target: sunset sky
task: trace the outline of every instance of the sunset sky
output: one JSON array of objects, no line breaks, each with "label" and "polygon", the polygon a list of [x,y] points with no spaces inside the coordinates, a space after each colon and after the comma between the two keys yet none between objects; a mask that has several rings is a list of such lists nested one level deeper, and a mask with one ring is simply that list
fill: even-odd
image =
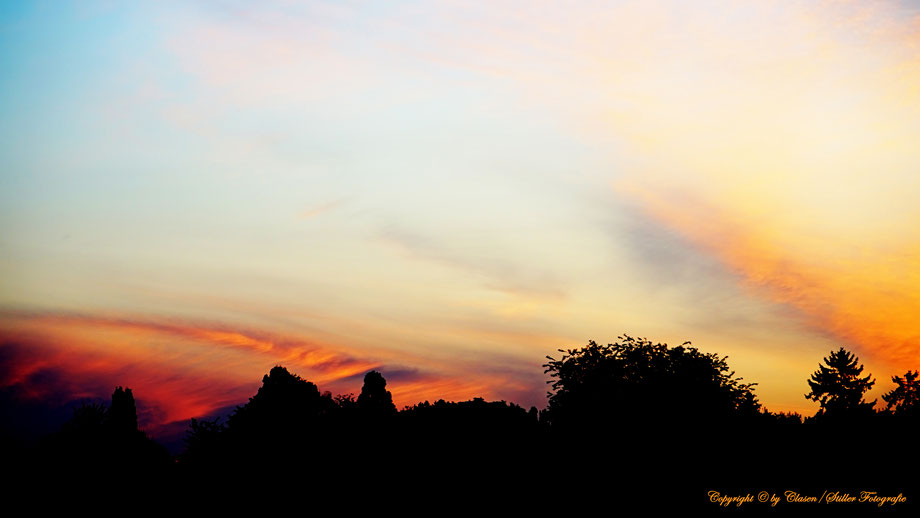
[{"label": "sunset sky", "polygon": [[271,367],[279,364],[335,393],[359,393],[364,372],[381,370],[399,407],[428,399],[486,397],[545,407],[545,355],[626,334],[722,354],[770,410],[815,414],[806,381],[832,349],[854,350],[876,381],[870,400],[893,388],[890,377],[920,367],[920,3],[887,1],[708,1],[490,2],[241,2],[0,2],[0,387],[19,398],[55,402],[110,395],[115,385],[129,385],[138,396],[142,425],[155,431],[247,401]]}]

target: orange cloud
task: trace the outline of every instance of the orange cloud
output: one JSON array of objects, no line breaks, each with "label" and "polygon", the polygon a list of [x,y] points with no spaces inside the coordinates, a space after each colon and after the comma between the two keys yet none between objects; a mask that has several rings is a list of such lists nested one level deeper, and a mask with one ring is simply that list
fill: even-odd
[{"label": "orange cloud", "polygon": [[531,102],[542,110],[559,110],[571,131],[612,149],[615,192],[638,202],[650,214],[720,260],[757,295],[795,309],[812,328],[858,347],[896,370],[916,369],[920,346],[920,191],[918,132],[920,128],[920,21],[915,8],[898,1],[861,2],[841,1],[788,4],[712,1],[698,3],[627,1],[604,7],[576,6],[480,11],[460,4],[446,8],[437,22],[463,17],[465,30],[431,35],[437,61],[518,82],[522,102]]},{"label": "orange cloud", "polygon": [[607,92],[597,97],[599,115],[584,114],[585,121],[626,147],[623,171],[612,183],[616,192],[724,263],[754,294],[794,309],[809,327],[854,346],[896,371],[916,368],[920,347],[920,221],[917,132],[920,127],[920,51],[916,16],[907,16],[897,2],[828,2],[769,9],[738,3],[723,16],[693,12],[681,20],[673,13],[640,8],[642,21],[663,29],[643,40],[635,54],[622,44],[610,64],[634,65],[637,58],[647,57],[641,67],[598,69],[596,87]]},{"label": "orange cloud", "polygon": [[[871,239],[851,241],[828,236],[808,236],[796,233],[794,228],[781,229],[774,226],[745,224],[733,221],[732,214],[685,199],[677,206],[647,196],[645,206],[655,218],[680,232],[725,263],[754,293],[795,309],[809,326],[860,348],[898,372],[917,368],[917,360],[920,355],[920,314],[920,244],[908,234],[903,245],[886,247]],[[802,240],[796,247],[783,246],[782,241]]]},{"label": "orange cloud", "polygon": [[[179,320],[49,313],[1,312],[0,323],[0,387],[16,387],[18,396],[38,400],[55,400],[59,405],[79,398],[107,398],[116,385],[130,386],[138,399],[141,425],[155,435],[179,423],[245,402],[257,390],[262,376],[273,366],[281,363],[326,390],[341,393],[358,393],[364,373],[375,368],[390,378],[389,386],[399,407],[425,400],[491,397],[496,386],[505,388],[505,393],[525,393],[527,384],[503,378],[503,374],[481,370],[476,374],[457,374],[449,369],[439,369],[428,360],[419,361],[428,371],[397,366],[412,363],[412,358],[390,359],[365,359],[351,355],[347,348],[318,343],[293,336],[283,336],[252,329],[237,329],[216,323],[202,324]],[[474,370],[461,365],[461,372]]]}]

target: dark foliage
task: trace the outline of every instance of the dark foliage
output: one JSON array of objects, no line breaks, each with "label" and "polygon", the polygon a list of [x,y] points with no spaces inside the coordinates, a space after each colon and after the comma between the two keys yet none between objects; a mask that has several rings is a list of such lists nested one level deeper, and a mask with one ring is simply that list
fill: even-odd
[{"label": "dark foliage", "polygon": [[207,419],[198,419],[192,418],[184,440],[186,448],[182,455],[182,462],[191,465],[215,465],[221,462],[220,456],[223,452],[222,444],[224,437],[225,428],[219,418]]},{"label": "dark foliage", "polygon": [[804,397],[819,402],[821,407],[816,417],[832,419],[866,419],[872,415],[875,402],[863,402],[863,396],[876,382],[868,375],[861,377],[864,367],[860,365],[856,356],[842,348],[824,358],[825,365],[819,365],[819,369],[813,373],[808,383],[812,390]]},{"label": "dark foliage", "polygon": [[107,425],[116,433],[129,434],[136,432],[138,428],[136,403],[130,388],[116,387],[112,397],[112,403],[106,414]]},{"label": "dark foliage", "polygon": [[[173,463],[166,449],[151,439],[137,427],[136,405],[131,389],[116,387],[110,405],[88,402],[74,409],[72,417],[62,426],[60,431],[41,440],[31,453],[29,464],[22,469],[41,479],[45,484],[76,492],[84,492],[105,484],[113,494],[113,501],[123,498],[149,498],[154,489],[153,481],[165,480]],[[22,490],[32,490],[31,486]]]},{"label": "dark foliage", "polygon": [[892,376],[892,381],[898,386],[881,397],[887,402],[887,409],[893,412],[897,415],[916,417],[920,416],[920,382],[918,382],[918,371],[912,371],[908,370],[903,377],[897,376]]},{"label": "dark foliage", "polygon": [[360,394],[357,399],[357,407],[363,412],[370,416],[378,417],[378,418],[396,414],[396,408],[392,400],[392,396],[390,392],[386,390],[386,381],[382,375],[376,371],[369,371],[364,378],[364,383]]},{"label": "dark foliage", "polygon": [[100,403],[84,402],[81,406],[74,409],[72,418],[65,423],[62,428],[63,433],[72,435],[83,434],[90,435],[103,433],[104,427],[108,420],[108,414],[106,406]]},{"label": "dark foliage", "polygon": [[238,408],[228,419],[227,428],[229,433],[241,435],[299,435],[315,426],[321,416],[330,411],[335,404],[330,395],[322,395],[315,384],[288,372],[284,367],[273,367],[268,375],[263,377],[263,383],[255,396],[251,397],[248,403]]},{"label": "dark foliage", "polygon": [[[296,496],[295,501],[382,504],[411,489],[415,504],[460,505],[505,495],[504,501],[542,512],[588,513],[602,503],[613,509],[660,510],[715,509],[707,497],[708,490],[742,494],[753,489],[776,490],[795,489],[805,493],[861,487],[893,494],[915,490],[904,478],[902,466],[914,466],[920,457],[915,439],[918,372],[893,377],[898,387],[883,396],[890,410],[877,415],[861,398],[872,382],[854,356],[842,349],[831,354],[812,377],[809,398],[821,402],[820,418],[804,419],[797,413],[770,413],[760,406],[752,386],[733,374],[724,356],[701,352],[687,343],[674,348],[625,335],[618,343],[565,350],[559,360],[550,357],[544,366],[551,385],[546,411],[480,398],[458,402],[422,402],[397,412],[383,375],[376,371],[366,373],[360,395],[334,395],[278,365],[264,376],[258,392],[225,419],[192,419],[185,438],[186,449],[174,462],[138,428],[136,406],[131,389],[116,388],[109,406],[89,402],[76,409],[61,431],[41,443],[33,460],[46,481],[49,473],[93,483],[100,481],[137,501],[153,501],[153,490],[174,482],[170,490],[186,497],[222,501],[246,495]],[[897,455],[858,455],[859,448],[893,443]],[[578,491],[576,498],[543,490],[555,487]]]},{"label": "dark foliage", "polygon": [[602,346],[591,340],[586,347],[565,351],[559,360],[549,357],[544,370],[552,379],[546,418],[555,428],[565,428],[645,432],[668,426],[678,426],[685,428],[708,427],[730,421],[756,418],[760,413],[760,406],[753,392],[753,384],[745,384],[731,372],[724,358],[712,353],[703,353],[687,344],[671,348],[664,344],[653,344],[650,340],[623,336],[619,342]]},{"label": "dark foliage", "polygon": [[532,439],[539,431],[540,427],[535,407],[528,411],[518,405],[501,401],[486,401],[480,397],[472,400],[460,402],[450,402],[439,400],[432,404],[427,401],[404,409],[400,414],[403,427],[408,431],[417,435],[419,440],[423,441],[427,438],[434,438],[442,443],[447,436],[456,440],[453,447],[461,448],[465,445],[481,445],[486,442],[501,441],[516,441]]}]

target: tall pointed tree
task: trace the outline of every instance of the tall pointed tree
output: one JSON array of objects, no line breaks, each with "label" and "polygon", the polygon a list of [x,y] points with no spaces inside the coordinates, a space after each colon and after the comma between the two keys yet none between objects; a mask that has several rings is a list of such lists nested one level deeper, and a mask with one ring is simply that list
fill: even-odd
[{"label": "tall pointed tree", "polygon": [[842,347],[824,358],[825,365],[819,365],[819,369],[813,373],[808,383],[812,391],[804,396],[811,400],[819,402],[821,406],[818,414],[829,415],[851,415],[855,412],[870,412],[876,401],[868,402],[863,401],[864,394],[874,385],[875,381],[871,379],[871,375],[861,376],[864,369],[855,355]]}]

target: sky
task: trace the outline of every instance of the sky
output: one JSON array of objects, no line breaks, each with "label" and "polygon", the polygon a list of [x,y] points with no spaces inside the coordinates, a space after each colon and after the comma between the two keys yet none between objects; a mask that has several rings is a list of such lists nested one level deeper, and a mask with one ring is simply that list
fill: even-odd
[{"label": "sky", "polygon": [[611,2],[236,2],[0,2],[0,385],[5,397],[59,403],[109,396],[116,385],[130,386],[138,399],[141,424],[155,436],[247,401],[270,368],[280,364],[332,393],[359,393],[364,372],[381,371],[398,407],[428,400],[500,399],[543,409],[546,403],[546,355],[628,335],[720,353],[769,410],[815,414],[806,380],[832,349],[853,350],[877,381],[869,400],[893,388],[890,378],[920,364],[920,4],[900,1],[643,1]]}]

